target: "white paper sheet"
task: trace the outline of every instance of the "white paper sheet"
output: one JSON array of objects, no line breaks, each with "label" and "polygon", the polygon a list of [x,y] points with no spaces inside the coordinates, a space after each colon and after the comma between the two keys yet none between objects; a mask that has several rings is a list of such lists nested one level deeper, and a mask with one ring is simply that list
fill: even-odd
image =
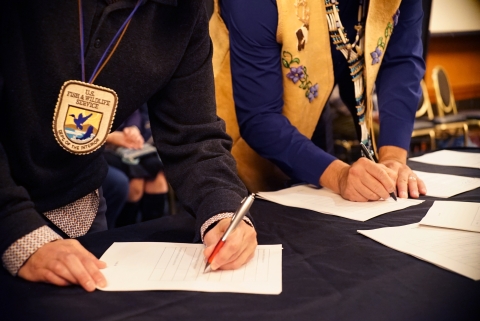
[{"label": "white paper sheet", "polygon": [[426,185],[427,189],[427,196],[446,198],[480,187],[480,178],[474,178],[462,176],[433,173],[430,173],[418,171],[414,171],[415,174],[423,180]]},{"label": "white paper sheet", "polygon": [[396,227],[389,227],[370,230],[358,230],[358,232],[386,246],[401,252],[406,253],[433,264],[475,280],[480,280],[480,233],[441,228],[425,226],[416,223],[408,225]]},{"label": "white paper sheet", "polygon": [[476,232],[480,232],[480,203],[468,202],[440,201],[435,201],[434,203],[425,216],[420,222],[420,224],[441,227],[457,229]]},{"label": "white paper sheet", "polygon": [[480,154],[476,153],[460,152],[456,151],[442,150],[411,158],[408,160],[414,161],[421,162],[434,165],[453,166],[475,168],[480,168]]},{"label": "white paper sheet", "polygon": [[108,286],[99,290],[110,291],[172,290],[215,292],[229,292],[263,294],[279,294],[282,290],[282,245],[259,245],[251,261],[237,270],[221,271],[215,271],[204,273],[205,263],[203,253],[204,245],[198,244],[147,242],[126,242],[124,243],[115,243],[102,255],[101,260],[107,263],[107,267],[101,271],[107,279]]},{"label": "white paper sheet", "polygon": [[274,192],[261,192],[257,193],[257,197],[286,206],[308,209],[322,213],[334,215],[358,221],[365,221],[379,215],[398,210],[422,203],[423,200],[402,199],[397,198],[398,202],[392,199],[383,200],[372,202],[353,202],[345,200],[339,195],[326,188],[317,189],[307,185],[300,185]]}]

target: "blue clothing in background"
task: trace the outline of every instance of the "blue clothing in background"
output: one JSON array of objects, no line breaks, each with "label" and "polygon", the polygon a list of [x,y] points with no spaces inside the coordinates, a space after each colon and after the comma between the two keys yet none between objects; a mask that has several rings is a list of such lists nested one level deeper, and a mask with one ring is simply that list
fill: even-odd
[{"label": "blue clothing in background", "polygon": [[147,104],[143,104],[140,108],[134,111],[116,130],[120,131],[127,127],[136,126],[140,131],[146,143],[152,136],[148,112],[148,108]]},{"label": "blue clothing in background", "polygon": [[[335,158],[318,147],[308,138],[304,136],[281,114],[283,107],[283,90],[280,57],[281,46],[276,40],[278,14],[275,0],[222,0],[220,10],[223,19],[229,31],[230,43],[231,65],[235,106],[241,134],[245,140],[257,153],[273,162],[292,178],[318,186],[320,176]],[[378,96],[380,115],[380,135],[378,147],[389,145],[397,146],[408,150],[413,126],[413,121],[421,93],[420,82],[424,74],[425,66],[422,56],[421,30],[423,14],[421,1],[413,0],[405,0],[401,3],[399,20],[392,35],[377,78],[376,87]],[[330,48],[333,60],[335,82],[339,84],[341,97],[355,115],[355,105],[354,90],[346,59],[331,44]],[[357,22],[358,0],[341,0],[339,6],[341,20],[351,41],[355,38],[354,26]],[[369,55],[368,49],[365,55]]]},{"label": "blue clothing in background", "polygon": [[103,195],[106,201],[106,218],[108,229],[111,229],[115,227],[115,223],[127,199],[129,191],[129,179],[126,174],[119,169],[109,165],[107,175],[102,185]]}]

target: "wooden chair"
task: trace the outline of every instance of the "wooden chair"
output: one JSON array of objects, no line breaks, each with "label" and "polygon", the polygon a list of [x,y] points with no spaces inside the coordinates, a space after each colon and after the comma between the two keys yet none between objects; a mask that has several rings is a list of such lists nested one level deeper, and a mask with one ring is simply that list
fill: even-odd
[{"label": "wooden chair", "polygon": [[434,115],[431,103],[428,94],[427,88],[424,80],[422,78],[421,85],[422,91],[422,95],[420,100],[419,107],[416,112],[414,125],[412,133],[412,138],[424,136],[429,136],[430,140],[430,150],[435,150],[436,146],[436,136],[435,132],[436,126],[434,122],[433,123]]},{"label": "wooden chair", "polygon": [[464,146],[467,146],[468,136],[468,125],[469,119],[467,119],[467,115],[458,113],[452,90],[446,72],[442,66],[437,66],[432,70],[432,75],[437,105],[438,116],[432,119],[436,126],[437,134],[438,132],[442,134],[446,133],[456,136],[459,131],[463,132],[464,138]]},{"label": "wooden chair", "polygon": [[[445,112],[452,111],[456,114],[461,115],[461,117],[465,117],[468,125],[475,125],[480,126],[480,110],[466,110],[458,111],[455,98],[449,82],[447,73],[442,66],[436,66],[431,74],[434,78],[434,87],[435,85],[435,77],[437,78],[438,90],[435,86],[435,91],[438,91],[442,97],[442,108]],[[437,100],[438,102],[438,95]]]}]

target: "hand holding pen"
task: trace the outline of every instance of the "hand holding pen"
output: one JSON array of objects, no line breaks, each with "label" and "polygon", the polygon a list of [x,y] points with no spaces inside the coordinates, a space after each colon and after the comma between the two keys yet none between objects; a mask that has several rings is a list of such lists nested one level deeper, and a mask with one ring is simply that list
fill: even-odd
[{"label": "hand holding pen", "polygon": [[[253,193],[244,199],[231,220],[225,219],[219,222],[212,230],[207,233],[204,240],[207,247],[204,253],[208,258],[204,272],[219,268],[226,269],[235,269],[248,262],[253,255],[257,244],[256,239],[256,231],[242,220],[254,201],[255,195]],[[218,240],[214,248],[212,249],[213,240]],[[221,237],[219,238],[221,231],[224,231]]]},{"label": "hand holding pen", "polygon": [[[377,163],[366,146],[361,142],[360,141],[360,146],[365,157],[366,157],[371,161],[375,163]],[[397,198],[394,192],[390,192],[390,197],[397,201]]]}]

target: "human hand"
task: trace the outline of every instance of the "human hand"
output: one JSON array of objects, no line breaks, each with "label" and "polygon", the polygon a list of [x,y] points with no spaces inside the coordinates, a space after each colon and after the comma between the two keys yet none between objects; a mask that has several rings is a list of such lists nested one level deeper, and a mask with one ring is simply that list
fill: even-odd
[{"label": "human hand", "polygon": [[339,194],[344,198],[351,201],[362,202],[379,200],[381,198],[386,199],[390,198],[390,193],[395,191],[396,172],[388,168],[382,164],[377,164],[365,158],[361,158],[349,167],[345,167],[341,169],[338,180]]},{"label": "human hand", "polygon": [[135,126],[131,126],[123,129],[123,132],[125,136],[127,146],[124,146],[128,148],[139,149],[143,148],[144,141],[143,137],[141,134],[140,130]]},{"label": "human hand", "polygon": [[48,243],[39,248],[25,263],[18,272],[18,276],[29,281],[51,283],[60,286],[65,286],[73,284],[81,285],[86,291],[91,292],[95,290],[96,286],[102,287],[106,287],[106,281],[99,269],[105,268],[106,264],[98,259],[84,248],[77,240],[71,239],[59,240]]},{"label": "human hand", "polygon": [[397,192],[398,197],[403,198],[408,198],[408,194],[413,198],[418,198],[420,194],[425,195],[427,191],[425,184],[420,178],[416,176],[410,168],[406,165],[399,162],[395,160],[385,160],[381,162],[387,167],[397,172],[397,176],[396,185],[398,193]]},{"label": "human hand", "polygon": [[416,176],[410,168],[406,165],[407,151],[401,148],[394,146],[384,146],[379,149],[379,163],[383,164],[397,173],[396,185],[398,193],[396,194],[401,198],[408,198],[408,193],[413,198],[418,198],[420,193],[421,194],[425,195],[427,191],[424,182]]},{"label": "human hand", "polygon": [[[254,252],[257,245],[256,233],[255,229],[242,220],[234,231],[229,236],[221,249],[214,258],[210,266],[212,270],[226,270],[237,269],[246,263],[254,256]],[[216,226],[207,233],[204,238],[204,243],[206,247],[204,251],[204,255],[207,260],[213,251],[216,245],[221,238],[231,222],[229,217],[218,222]]]},{"label": "human hand", "polygon": [[107,136],[107,143],[117,146],[122,147],[134,149],[141,149],[143,146],[144,140],[140,132],[136,126],[130,126],[132,127],[127,127],[122,131],[115,131],[111,133]]}]

